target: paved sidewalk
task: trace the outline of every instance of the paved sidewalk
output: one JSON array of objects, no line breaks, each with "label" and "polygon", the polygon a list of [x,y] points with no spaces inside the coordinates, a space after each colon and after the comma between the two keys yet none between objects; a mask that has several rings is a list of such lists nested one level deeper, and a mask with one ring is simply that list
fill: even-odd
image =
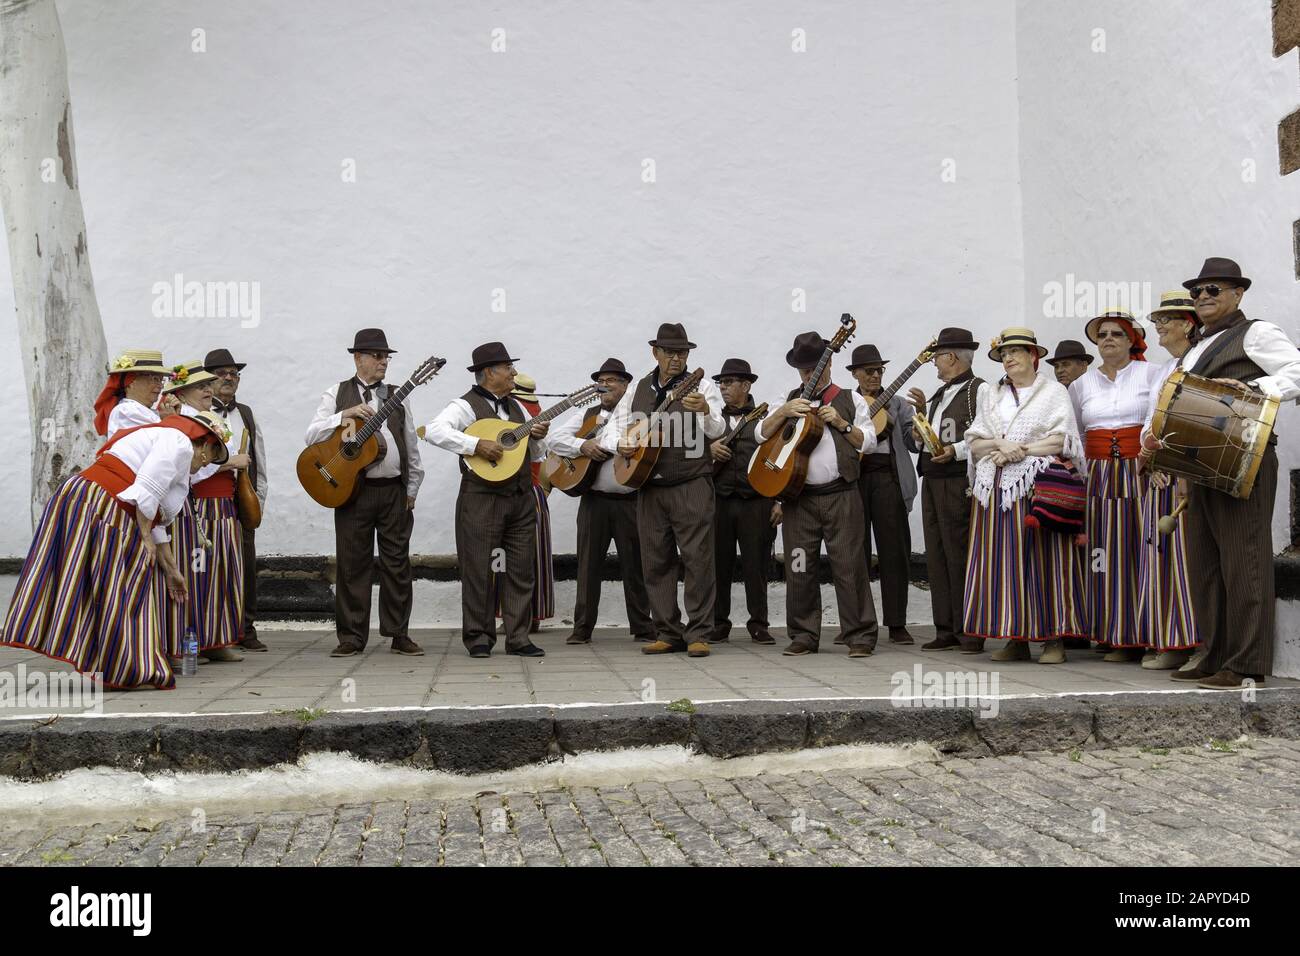
[{"label": "paved sidewalk", "polygon": [[[647,657],[622,629],[599,630],[591,646],[565,646],[566,628],[546,629],[534,640],[548,652],[544,660],[507,656],[500,641],[490,660],[469,659],[453,629],[414,631],[413,636],[427,652],[418,659],[391,654],[387,640],[373,639],[362,657],[332,660],[327,653],[336,644],[332,631],[261,630],[270,652],[247,654],[243,663],[207,663],[172,691],[110,692],[104,695],[104,713],[120,714],[269,712],[305,708],[335,710],[370,708],[641,702],[842,698],[889,698],[897,673],[914,679],[917,665],[928,671],[987,674],[989,696],[1045,695],[1147,691],[1187,693],[1188,685],[1171,683],[1167,672],[1145,671],[1136,664],[1105,664],[1094,651],[1072,651],[1065,665],[994,664],[988,655],[922,652],[919,647],[933,635],[929,627],[912,626],[916,645],[897,647],[882,638],[875,654],[867,659],[848,659],[846,649],[825,641],[819,654],[799,659],[781,656],[786,642],[780,629],[776,646],[757,646],[738,628],[729,644],[715,645],[709,659],[691,659],[682,654]],[[0,672],[68,670],[67,666],[16,648],[0,648]],[[29,708],[2,707],[0,719],[37,712]],[[1268,679],[1267,687],[1300,686],[1296,680]]]},{"label": "paved sidewalk", "polygon": [[487,793],[453,800],[354,804],[330,809],[214,817],[197,833],[190,815],[157,825],[108,823],[0,833],[0,865],[190,866],[361,865],[389,866],[568,865],[1125,865],[1292,865],[1300,852],[1300,823],[1295,782],[1300,772],[1300,742],[1260,739],[1216,748],[1134,748],[920,763],[902,769],[805,772],[515,793]]}]

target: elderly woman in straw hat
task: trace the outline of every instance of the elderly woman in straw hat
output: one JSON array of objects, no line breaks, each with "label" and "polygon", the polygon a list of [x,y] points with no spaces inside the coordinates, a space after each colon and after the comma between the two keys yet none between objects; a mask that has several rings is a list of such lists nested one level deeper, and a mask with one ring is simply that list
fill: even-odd
[{"label": "elderly woman in straw hat", "polygon": [[155,408],[168,373],[163,364],[161,351],[142,349],[127,349],[111,363],[106,384],[94,403],[95,416],[94,425],[97,434],[110,438],[123,428],[156,423],[161,419]]},{"label": "elderly woman in straw hat", "polygon": [[[236,470],[248,466],[248,455],[238,453],[238,439],[229,435],[228,454],[223,463],[209,465],[192,475],[190,497],[175,522],[176,553],[181,557],[191,598],[186,605],[169,607],[169,652],[174,659],[181,655],[181,641],[188,627],[193,627],[198,638],[201,660],[235,662],[244,658],[237,646],[242,638],[243,604],[243,530],[239,523],[234,499]],[[210,411],[216,376],[205,370],[203,361],[197,360],[175,367],[172,380],[163,391],[179,399],[182,413],[191,416]]]},{"label": "elderly woman in straw hat", "polygon": [[1061,663],[1066,659],[1062,639],[1086,635],[1083,577],[1085,555],[1072,537],[1027,521],[1030,500],[1039,477],[1058,456],[1078,461],[1083,451],[1067,389],[1039,370],[1039,361],[1048,354],[1028,328],[1009,328],[993,341],[988,357],[1003,364],[1004,377],[980,390],[976,416],[967,432],[973,503],[966,581],[964,632],[971,638],[1005,638],[1008,642],[991,656],[998,662],[1030,660],[1029,642],[1045,642],[1039,663]]},{"label": "elderly woman in straw hat", "polygon": [[170,545],[166,529],[181,509],[189,491],[191,474],[212,462],[223,462],[227,454],[225,425],[210,413],[198,417],[168,416],[160,422],[121,429],[99,450],[95,463],[66,480],[46,504],[6,615],[2,642],[64,661],[113,689],[169,688],[175,681],[166,656],[165,606],[169,592],[175,606],[187,603],[187,580]]},{"label": "elderly woman in straw hat", "polygon": [[1086,576],[1090,632],[1108,662],[1137,661],[1149,645],[1149,636],[1139,625],[1138,609],[1143,497],[1147,482],[1139,474],[1140,433],[1152,389],[1160,382],[1159,369],[1145,360],[1146,336],[1132,314],[1114,309],[1088,320],[1085,336],[1096,345],[1102,361],[1068,386],[1088,460],[1087,529],[1090,554]]},{"label": "elderly woman in straw hat", "polygon": [[[1143,501],[1143,528],[1139,583],[1139,623],[1151,646],[1140,666],[1158,670],[1193,669],[1203,657],[1202,640],[1195,620],[1183,523],[1179,520],[1170,536],[1159,534],[1158,523],[1161,517],[1172,514],[1186,489],[1178,486],[1163,472],[1153,473]],[[1190,295],[1184,289],[1162,293],[1160,305],[1149,316],[1158,333],[1160,345],[1174,357],[1157,368],[1158,376],[1149,398],[1144,429],[1148,431],[1166,378],[1181,366],[1183,357],[1200,339],[1201,323]]]}]

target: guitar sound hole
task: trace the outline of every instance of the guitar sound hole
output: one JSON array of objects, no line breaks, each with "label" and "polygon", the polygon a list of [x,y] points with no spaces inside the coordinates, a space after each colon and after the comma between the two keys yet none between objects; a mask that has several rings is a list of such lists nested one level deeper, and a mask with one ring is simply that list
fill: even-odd
[{"label": "guitar sound hole", "polygon": [[783,432],[783,440],[788,441],[793,438],[795,430],[795,426],[792,422],[785,425]]},{"label": "guitar sound hole", "polygon": [[513,433],[507,432],[500,436],[498,442],[502,447],[504,449],[509,450],[514,448],[518,444],[517,439],[514,438]]},{"label": "guitar sound hole", "polygon": [[357,456],[360,448],[353,442],[344,442],[341,447],[341,453],[344,458],[348,460],[354,460]]}]

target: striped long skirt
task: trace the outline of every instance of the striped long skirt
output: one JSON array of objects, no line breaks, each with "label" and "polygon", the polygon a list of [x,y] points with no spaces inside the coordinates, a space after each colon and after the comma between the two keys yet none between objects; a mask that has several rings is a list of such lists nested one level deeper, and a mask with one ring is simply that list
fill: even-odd
[{"label": "striped long skirt", "polygon": [[77,475],[64,482],[45,507],[5,619],[2,644],[26,648],[67,663],[102,682],[107,688],[129,688],[149,683],[163,689],[174,686],[174,678],[165,654],[165,580],[160,568],[148,564],[144,540],[133,517],[106,489]]},{"label": "striped long skirt", "polygon": [[1087,636],[1084,578],[1085,551],[1070,536],[1024,526],[1029,502],[1024,497],[1005,511],[1001,509],[1002,492],[998,486],[999,472],[988,508],[972,498],[972,518],[967,560],[963,631],[970,637],[1041,641]]},{"label": "striped long skirt", "polygon": [[1196,624],[1191,596],[1184,530],[1184,519],[1179,520],[1173,533],[1166,537],[1158,534],[1158,521],[1162,516],[1172,514],[1175,508],[1175,488],[1173,484],[1162,490],[1149,484],[1143,502],[1143,534],[1139,575],[1139,597],[1138,612],[1139,626],[1148,644],[1158,651],[1187,649],[1200,645],[1201,639]]},{"label": "striped long skirt", "polygon": [[172,525],[172,546],[177,562],[186,572],[188,599],[183,606],[172,602],[168,626],[168,653],[176,657],[182,654],[182,640],[187,627],[195,627],[201,652],[234,645],[241,640],[244,599],[242,533],[233,498],[190,497]]},{"label": "striped long skirt", "polygon": [[1151,640],[1139,625],[1138,613],[1139,593],[1138,581],[1142,547],[1142,502],[1147,480],[1139,476],[1137,459],[1108,458],[1089,460],[1087,511],[1087,580],[1088,612],[1093,640],[1119,648],[1147,647]]}]

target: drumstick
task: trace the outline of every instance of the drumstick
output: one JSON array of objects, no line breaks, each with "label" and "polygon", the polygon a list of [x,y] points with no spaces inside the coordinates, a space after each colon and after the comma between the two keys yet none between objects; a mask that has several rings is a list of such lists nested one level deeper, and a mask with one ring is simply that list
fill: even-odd
[{"label": "drumstick", "polygon": [[1160,534],[1167,536],[1173,533],[1177,526],[1179,518],[1187,508],[1189,503],[1190,498],[1184,497],[1180,502],[1175,510],[1172,514],[1162,517],[1158,521],[1158,529]]}]

